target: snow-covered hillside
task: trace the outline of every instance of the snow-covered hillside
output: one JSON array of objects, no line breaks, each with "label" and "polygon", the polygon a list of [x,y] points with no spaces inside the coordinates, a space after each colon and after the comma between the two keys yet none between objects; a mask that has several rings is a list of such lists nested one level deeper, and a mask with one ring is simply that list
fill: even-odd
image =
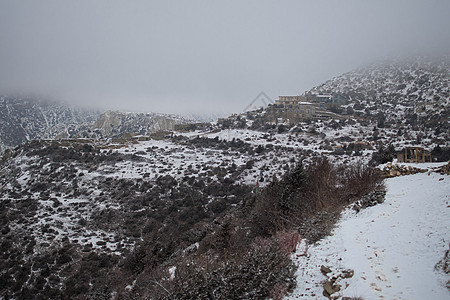
[{"label": "snow-covered hillside", "polygon": [[227,129],[248,129],[262,131],[271,135],[289,131],[291,141],[301,144],[303,148],[312,148],[315,152],[323,150],[333,154],[333,158],[338,158],[338,154],[347,154],[340,161],[378,151],[380,158],[384,155],[391,157],[406,146],[421,146],[430,151],[437,150],[433,155],[434,159],[444,160],[448,159],[448,154],[440,155],[439,150],[450,146],[450,97],[450,77],[448,72],[450,64],[448,59],[435,60],[423,57],[416,60],[391,61],[383,64],[377,64],[340,75],[316,87],[305,93],[306,99],[315,99],[316,94],[337,94],[343,96],[345,104],[330,106],[327,111],[294,124],[288,121],[280,123],[280,119],[274,119],[271,109],[254,111],[232,116],[218,121],[218,128],[226,132]]},{"label": "snow-covered hillside", "polygon": [[[450,299],[449,285],[450,273],[445,274],[438,264],[444,257],[450,246],[450,177],[430,172],[387,179],[386,184],[387,192],[385,202],[357,213],[352,209],[347,209],[331,236],[306,249],[304,244],[299,247],[294,259],[299,266],[297,273],[297,289],[286,299],[327,299],[323,294],[325,284],[335,292],[332,296],[360,297],[367,299]],[[425,168],[420,164],[414,164],[415,167]],[[447,273],[449,261],[447,252]]]},{"label": "snow-covered hillside", "polygon": [[[0,98],[0,142],[8,140],[8,146],[23,144],[5,153],[0,162],[0,298],[60,298],[67,295],[95,299],[105,298],[124,299],[149,295],[156,299],[170,299],[174,292],[197,291],[191,295],[225,292],[221,285],[225,276],[230,281],[225,295],[235,295],[233,280],[253,274],[252,286],[243,284],[237,298],[249,292],[276,298],[293,287],[295,269],[289,256],[293,251],[284,242],[295,244],[299,232],[314,242],[328,235],[344,206],[363,197],[384,194],[380,188],[381,175],[370,167],[395,158],[397,151],[408,145],[419,145],[430,151],[433,161],[447,161],[450,156],[448,65],[418,62],[374,67],[341,75],[312,90],[316,93],[340,93],[347,97],[348,104],[329,107],[333,112],[294,124],[269,121],[263,109],[230,116],[213,123],[189,123],[181,117],[148,113],[105,112],[88,114],[55,105],[42,106],[31,100]],[[398,299],[420,299],[426,294],[435,300],[449,295],[445,287],[449,278],[433,268],[442,269],[440,262],[449,246],[449,175],[422,174],[386,179],[387,193],[385,203],[359,211],[346,210],[333,235],[307,247],[304,239],[293,258],[298,266],[298,286],[289,298],[320,299],[325,286],[332,296]],[[263,263],[267,270],[241,268],[246,254],[268,262],[278,258],[279,270],[270,270],[274,265]],[[209,283],[210,291],[205,293],[204,283]],[[430,167],[422,163],[418,168]]]},{"label": "snow-covered hillside", "polygon": [[438,58],[421,57],[413,59],[393,60],[369,65],[333,78],[318,86],[313,88],[310,92],[336,92],[348,96],[353,100],[366,101],[379,101],[383,103],[395,101],[407,106],[415,105],[417,102],[440,103],[448,104],[449,90],[449,68],[450,60],[448,57]]},{"label": "snow-covered hillside", "polygon": [[450,64],[450,59],[446,57],[440,59],[425,57],[391,61],[379,63],[337,76],[312,89],[308,93],[316,94],[329,93],[338,93],[348,98],[348,104],[343,107],[342,113],[359,118],[371,120],[374,125],[380,128],[390,128],[395,129],[395,137],[400,140],[417,140],[417,143],[426,142],[433,139],[437,140],[448,141],[450,109],[450,78],[449,74]]},{"label": "snow-covered hillside", "polygon": [[107,111],[101,114],[97,111],[72,107],[61,103],[53,102],[30,98],[3,96],[0,99],[0,155],[5,150],[22,144],[28,141],[43,139],[71,139],[75,138],[106,139],[128,134],[148,135],[160,131],[173,131],[176,124],[188,123],[188,119],[179,116],[153,113],[137,113],[131,112],[127,113],[115,111]]},{"label": "snow-covered hillside", "polygon": [[0,151],[2,146],[14,147],[34,139],[47,138],[52,138],[64,131],[70,130],[70,126],[78,126],[80,131],[83,129],[81,125],[94,121],[99,112],[71,107],[54,102],[36,99],[1,96],[0,99]]}]

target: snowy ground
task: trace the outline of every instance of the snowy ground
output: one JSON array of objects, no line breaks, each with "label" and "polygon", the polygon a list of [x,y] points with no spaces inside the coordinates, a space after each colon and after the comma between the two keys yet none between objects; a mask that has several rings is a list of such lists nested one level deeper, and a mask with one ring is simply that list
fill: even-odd
[{"label": "snowy ground", "polygon": [[[298,285],[296,289],[287,299],[326,299],[323,295],[323,284],[333,277],[339,277],[335,283],[341,286],[340,290],[331,296],[361,297],[366,299],[450,299],[450,292],[445,286],[450,276],[436,271],[434,267],[444,256],[445,251],[449,249],[450,237],[450,177],[446,175],[422,173],[418,174],[386,179],[387,190],[386,201],[382,204],[363,210],[357,214],[351,209],[346,210],[332,235],[307,249],[307,255],[304,257],[305,248],[300,246],[293,258],[299,266],[297,273]],[[321,265],[329,267],[332,272],[324,276],[321,271]],[[354,275],[350,278],[340,278],[352,273],[344,270],[354,270]],[[426,167],[436,166],[432,164]]]}]

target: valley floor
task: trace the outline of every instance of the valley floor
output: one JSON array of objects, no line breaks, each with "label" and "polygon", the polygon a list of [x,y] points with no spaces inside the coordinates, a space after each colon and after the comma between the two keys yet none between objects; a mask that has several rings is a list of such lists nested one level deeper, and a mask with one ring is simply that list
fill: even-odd
[{"label": "valley floor", "polygon": [[[450,176],[436,173],[421,173],[419,174],[386,179],[387,192],[385,202],[357,213],[351,209],[346,210],[332,235],[307,249],[304,244],[299,246],[294,258],[299,267],[297,271],[298,281],[297,288],[286,299],[327,299],[323,295],[325,282],[335,291],[331,296],[344,297],[360,297],[365,300],[372,299],[450,299],[450,292],[445,285],[450,279],[450,275],[435,269],[436,264],[443,259],[450,245]],[[412,166],[424,168],[424,164]]]}]

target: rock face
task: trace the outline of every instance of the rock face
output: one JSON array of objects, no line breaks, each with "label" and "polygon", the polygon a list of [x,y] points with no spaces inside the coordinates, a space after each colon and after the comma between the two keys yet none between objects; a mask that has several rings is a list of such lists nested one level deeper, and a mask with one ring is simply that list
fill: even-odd
[{"label": "rock face", "polygon": [[109,111],[100,115],[95,122],[93,126],[95,129],[99,129],[102,134],[106,136],[108,136],[112,134],[116,129],[114,128],[118,128],[122,123],[122,118],[123,114],[116,112]]},{"label": "rock face", "polygon": [[175,125],[179,124],[186,123],[184,119],[172,116],[150,113],[125,113],[114,111],[107,111],[99,116],[93,125],[93,129],[99,131],[103,137],[115,137],[125,133],[132,133],[146,135],[159,131],[170,131],[174,130]]}]

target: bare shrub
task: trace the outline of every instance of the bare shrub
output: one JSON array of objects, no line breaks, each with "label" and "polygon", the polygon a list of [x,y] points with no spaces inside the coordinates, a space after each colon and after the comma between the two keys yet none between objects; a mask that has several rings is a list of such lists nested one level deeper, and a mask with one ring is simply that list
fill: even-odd
[{"label": "bare shrub", "polygon": [[279,181],[273,182],[256,197],[252,203],[252,232],[258,236],[272,236],[277,232],[285,230],[300,229],[303,236],[307,237],[309,241],[316,241],[329,234],[338,218],[341,210],[345,205],[357,200],[362,196],[376,189],[383,189],[381,174],[375,169],[360,164],[347,167],[335,167],[325,158],[319,158],[311,163],[306,168],[300,163]]},{"label": "bare shrub", "polygon": [[337,171],[335,167],[325,158],[320,159],[316,160],[309,166],[307,170],[308,180],[308,196],[314,200],[310,202],[315,206],[312,209],[315,211],[321,210],[331,205],[336,201],[337,177]]},{"label": "bare shrub", "polygon": [[209,254],[205,254],[190,260],[184,260],[177,265],[174,280],[158,280],[160,286],[151,292],[150,298],[155,299],[260,299],[270,297],[280,299],[281,295],[295,287],[295,266],[286,253],[280,249],[279,242],[274,239],[268,239],[258,238],[247,248],[238,253],[234,253],[230,258],[224,260]]},{"label": "bare shrub", "polygon": [[308,218],[318,211],[324,209],[335,202],[336,176],[334,167],[325,159],[314,162],[306,170],[300,162],[293,170],[289,172],[278,182],[274,182],[256,199],[253,213],[255,226],[261,235],[271,235],[280,230],[296,228],[301,222],[301,220]]},{"label": "bare shrub", "polygon": [[278,182],[273,182],[255,199],[252,213],[253,219],[252,221],[253,225],[252,229],[255,234],[261,236],[270,236],[283,229],[295,227],[299,218],[307,212],[304,211],[310,209],[312,205],[308,205],[310,199],[306,197],[307,176],[302,164],[298,164],[294,169],[289,172]]},{"label": "bare shrub", "polygon": [[384,186],[382,180],[382,175],[380,170],[367,166],[360,164],[356,164],[341,170],[340,175],[340,181],[339,183],[341,187],[339,190],[339,194],[340,200],[346,204],[350,203],[356,200],[374,190],[384,190]]},{"label": "bare shrub", "polygon": [[212,231],[207,234],[201,241],[199,244],[199,253],[213,253],[218,256],[226,258],[235,253],[241,252],[249,247],[252,241],[252,237],[250,236],[248,231],[245,227],[244,220],[238,217],[235,216],[231,217],[227,217],[222,220],[216,220]]},{"label": "bare shrub", "polygon": [[289,254],[290,253],[294,253],[296,250],[298,244],[301,240],[301,237],[297,230],[285,231],[287,230],[278,231],[275,237],[276,241],[278,241],[281,252],[282,251]]}]

